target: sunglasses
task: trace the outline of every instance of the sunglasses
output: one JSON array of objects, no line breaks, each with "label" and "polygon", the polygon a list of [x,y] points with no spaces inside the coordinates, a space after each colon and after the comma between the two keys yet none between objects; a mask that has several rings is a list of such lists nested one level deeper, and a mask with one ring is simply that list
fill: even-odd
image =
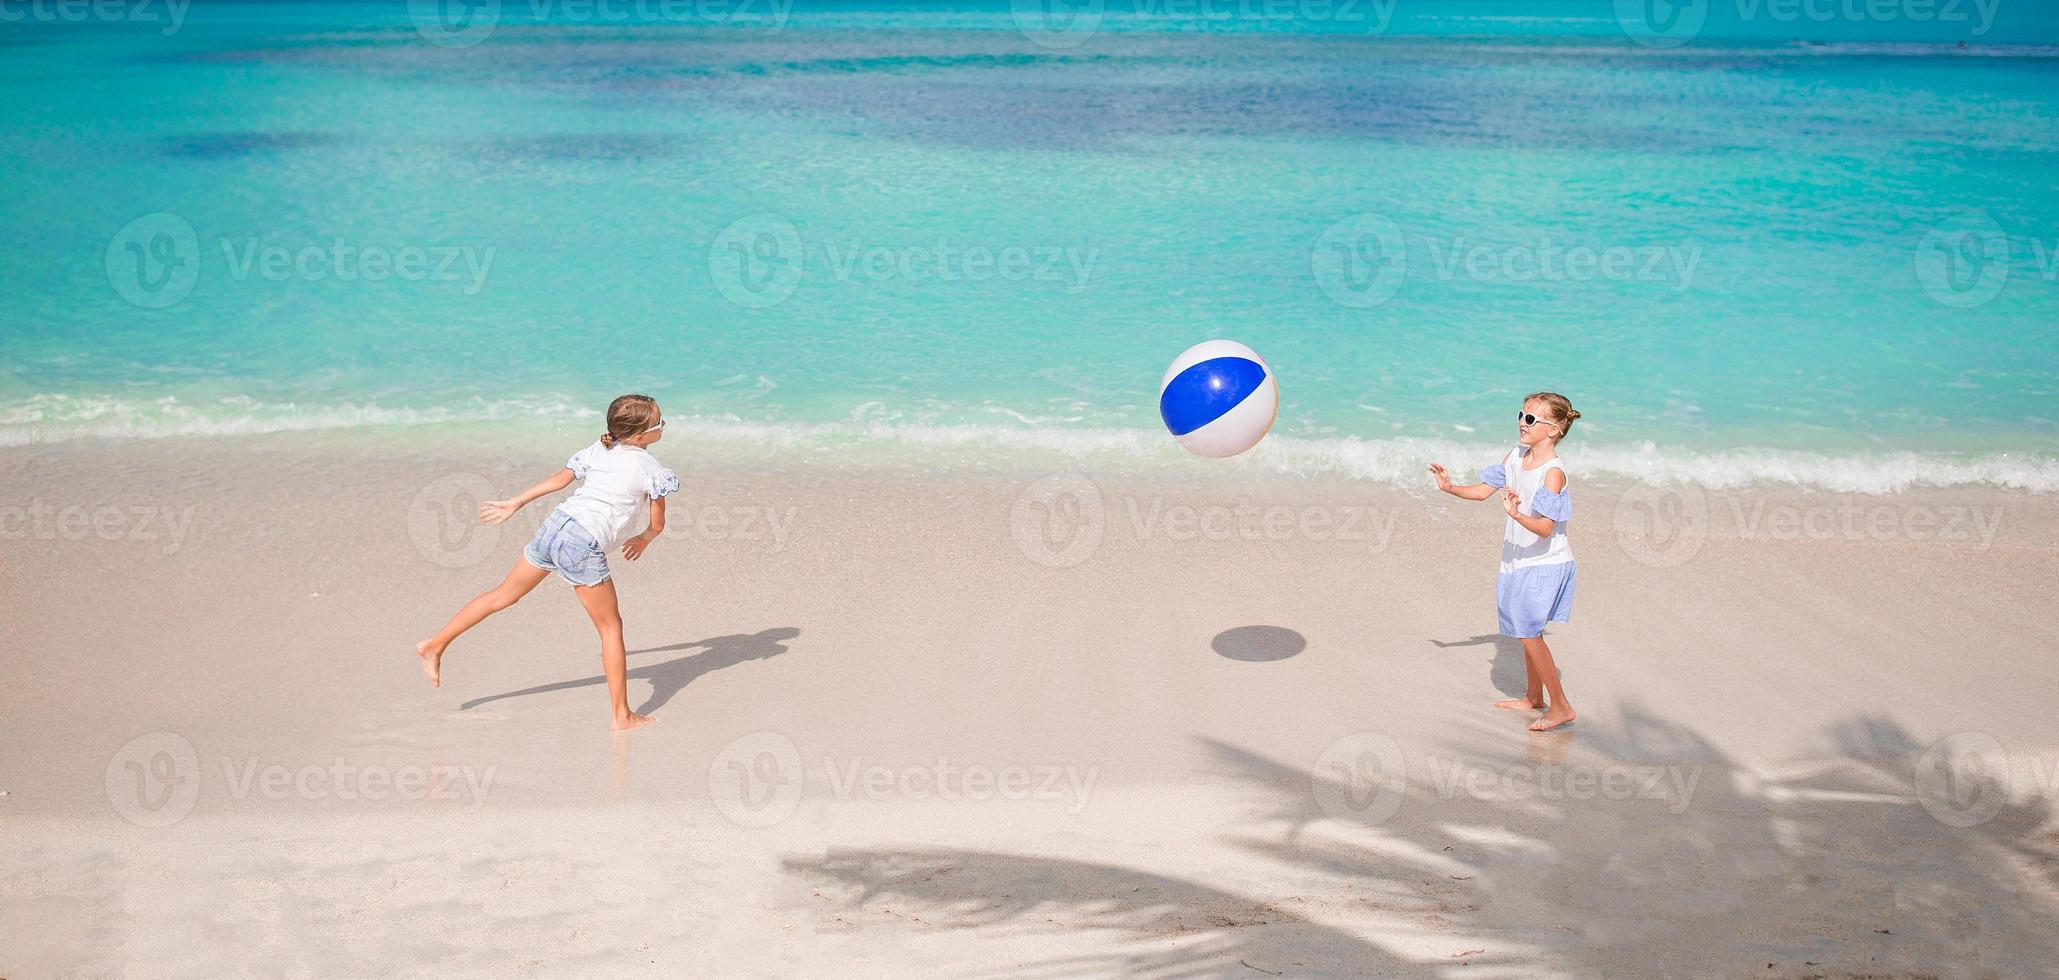
[{"label": "sunglasses", "polygon": [[1527,428],[1535,425],[1541,422],[1557,428],[1558,423],[1548,419],[1541,419],[1533,414],[1526,412],[1518,411],[1517,417],[1522,427]]}]

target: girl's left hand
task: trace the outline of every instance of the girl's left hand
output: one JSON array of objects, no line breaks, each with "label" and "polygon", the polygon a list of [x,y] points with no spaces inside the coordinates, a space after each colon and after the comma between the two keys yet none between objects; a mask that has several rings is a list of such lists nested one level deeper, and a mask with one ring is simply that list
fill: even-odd
[{"label": "girl's left hand", "polygon": [[1506,488],[1503,492],[1503,499],[1504,509],[1510,517],[1518,517],[1522,501],[1514,489]]},{"label": "girl's left hand", "polygon": [[622,549],[625,559],[632,561],[638,560],[649,544],[649,539],[639,534],[625,542]]}]

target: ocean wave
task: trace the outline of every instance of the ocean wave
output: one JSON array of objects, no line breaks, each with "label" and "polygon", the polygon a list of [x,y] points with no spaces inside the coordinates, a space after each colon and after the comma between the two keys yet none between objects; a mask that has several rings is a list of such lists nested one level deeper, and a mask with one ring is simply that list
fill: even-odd
[{"label": "ocean wave", "polygon": [[170,396],[146,399],[40,394],[0,406],[0,448],[86,439],[133,440],[204,436],[238,436],[285,432],[358,429],[385,426],[405,427],[487,421],[598,419],[600,412],[568,401],[460,399],[432,409],[349,403],[305,406],[294,402],[262,402],[242,395],[207,402]]},{"label": "ocean wave", "polygon": [[[1087,466],[1114,469],[1188,465],[1192,460],[1158,430],[1080,426],[919,423],[871,417],[862,408],[846,420],[826,422],[759,421],[732,416],[674,415],[668,419],[674,437],[719,452],[726,447],[747,454],[794,453],[860,467],[875,462],[937,466]],[[0,406],[0,448],[81,440],[141,440],[186,437],[235,437],[281,432],[501,424],[596,427],[600,412],[570,399],[509,400],[463,399],[435,409],[352,404],[309,406],[233,397],[206,404],[170,397],[141,400],[40,395]],[[1691,485],[1717,490],[1783,485],[1816,490],[1885,494],[1915,489],[1988,486],[2042,494],[2059,492],[2059,456],[2033,452],[1956,454],[1897,451],[1840,453],[1762,448],[1690,449],[1650,443],[1610,444],[1579,441],[1567,444],[1565,455],[1574,473],[1610,482]],[[1435,438],[1308,437],[1275,433],[1250,453],[1216,464],[1225,472],[1364,480],[1419,488],[1432,461],[1467,475],[1507,453],[1508,442]]]}]

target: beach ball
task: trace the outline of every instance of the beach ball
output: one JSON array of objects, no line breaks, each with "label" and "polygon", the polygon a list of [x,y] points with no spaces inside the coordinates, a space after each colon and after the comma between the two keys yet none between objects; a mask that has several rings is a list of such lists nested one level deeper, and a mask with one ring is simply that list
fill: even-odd
[{"label": "beach ball", "polygon": [[1278,394],[1269,368],[1253,349],[1229,340],[1212,340],[1191,347],[1177,357],[1167,371],[1161,384],[1160,411],[1166,427],[1185,449],[1208,458],[1222,458],[1237,455],[1255,446],[1271,428],[1277,414]]}]

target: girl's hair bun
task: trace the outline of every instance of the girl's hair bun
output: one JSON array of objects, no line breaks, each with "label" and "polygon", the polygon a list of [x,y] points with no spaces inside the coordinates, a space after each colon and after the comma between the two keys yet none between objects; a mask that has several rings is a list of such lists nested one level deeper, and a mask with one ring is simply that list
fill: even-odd
[{"label": "girl's hair bun", "polygon": [[1539,401],[1545,403],[1551,413],[1559,422],[1558,439],[1563,440],[1569,433],[1575,421],[1581,417],[1581,413],[1574,409],[1568,399],[1560,393],[1546,391],[1529,394],[1524,402]]}]

